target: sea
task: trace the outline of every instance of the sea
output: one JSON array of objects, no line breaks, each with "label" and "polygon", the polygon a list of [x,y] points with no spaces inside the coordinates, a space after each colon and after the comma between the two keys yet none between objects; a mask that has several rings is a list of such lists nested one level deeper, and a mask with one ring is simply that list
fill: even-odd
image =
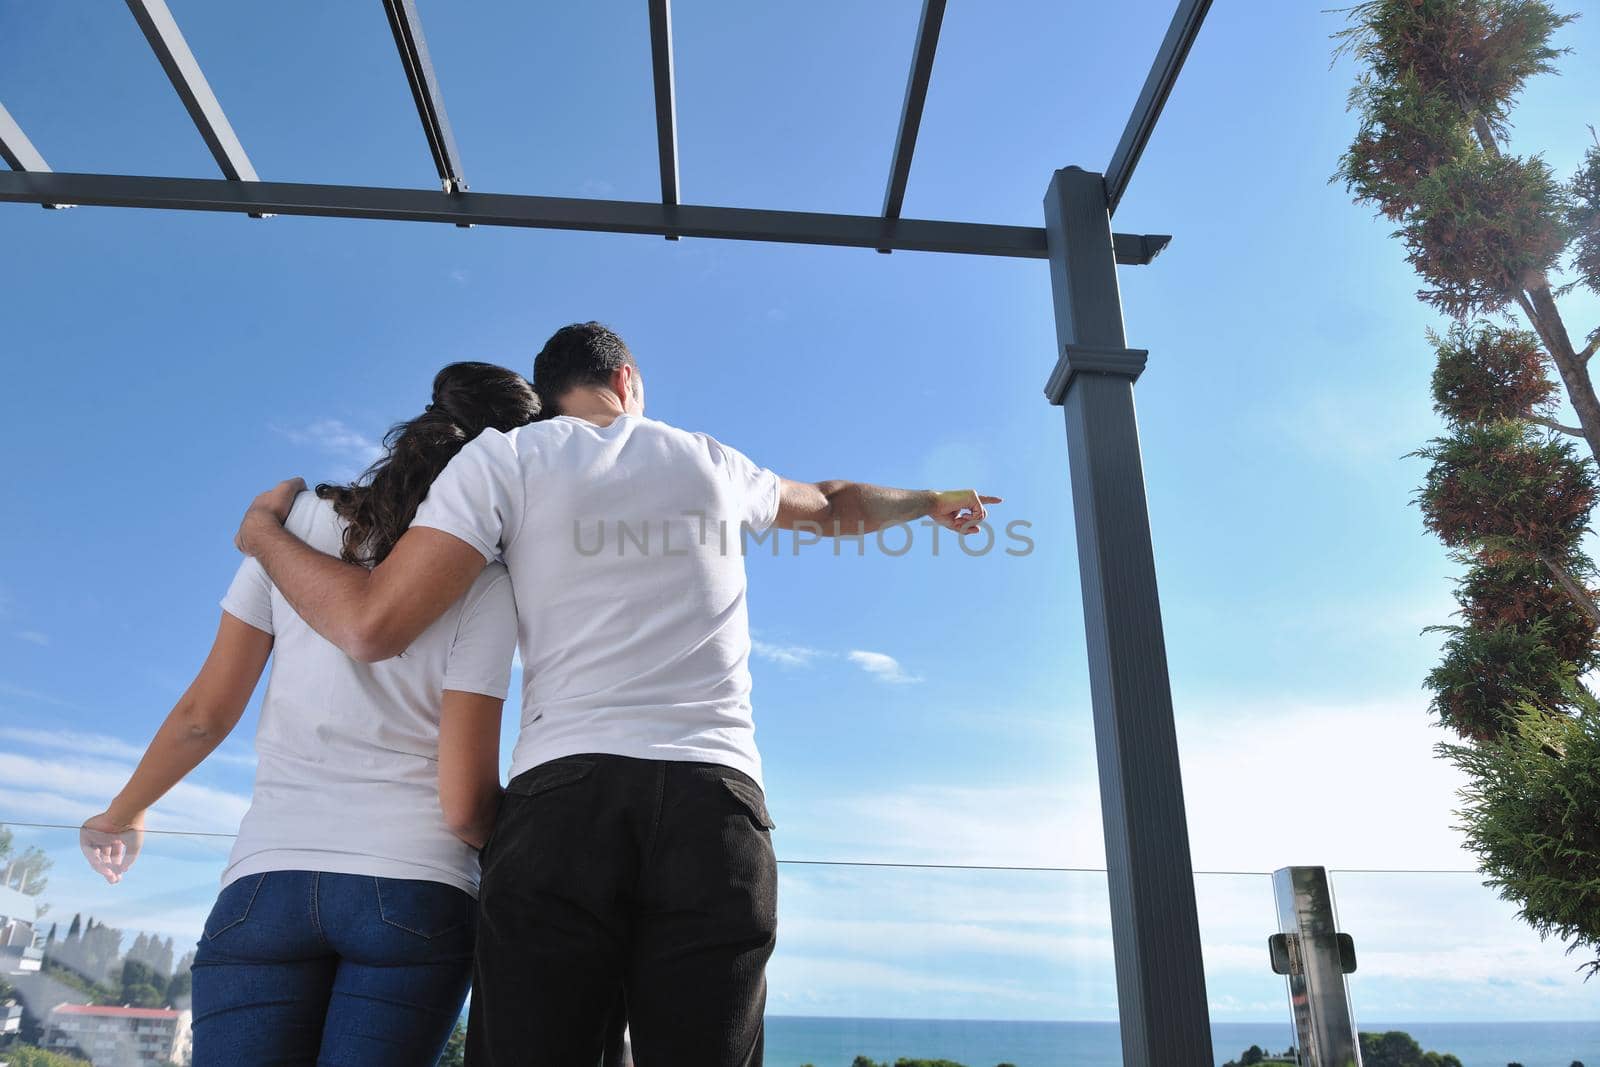
[{"label": "sea", "polygon": [[[1109,1022],[1020,1022],[768,1016],[766,1031],[766,1067],[849,1067],[858,1054],[892,1065],[898,1057],[947,1059],[969,1067],[995,1067],[1003,1062],[1021,1067],[1122,1067],[1117,1024]],[[1465,1067],[1505,1067],[1512,1062],[1528,1067],[1569,1067],[1575,1061],[1600,1067],[1600,1020],[1564,1022],[1469,1023],[1457,1022],[1361,1023],[1363,1031],[1403,1030],[1413,1035],[1425,1050],[1454,1053]],[[1294,1043],[1292,1027],[1286,1023],[1214,1023],[1213,1045],[1218,1065],[1236,1058],[1253,1043],[1276,1054]]]}]

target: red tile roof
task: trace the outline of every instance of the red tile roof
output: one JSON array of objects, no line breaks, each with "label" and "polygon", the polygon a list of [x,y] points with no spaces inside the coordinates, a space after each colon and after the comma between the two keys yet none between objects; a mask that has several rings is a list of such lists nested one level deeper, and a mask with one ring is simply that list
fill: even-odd
[{"label": "red tile roof", "polygon": [[51,1014],[88,1015],[127,1018],[158,1019],[177,1019],[180,1013],[176,1010],[92,1005],[82,1004],[63,1004],[56,1007]]}]

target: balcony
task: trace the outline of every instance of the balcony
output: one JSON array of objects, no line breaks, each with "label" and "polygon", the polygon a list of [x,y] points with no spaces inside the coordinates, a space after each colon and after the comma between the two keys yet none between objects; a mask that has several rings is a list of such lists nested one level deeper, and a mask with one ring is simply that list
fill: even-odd
[{"label": "balcony", "polygon": [[[1115,1067],[1121,1063],[1106,877],[1100,870],[781,860],[780,942],[770,969],[767,1063],[775,1067],[849,1067],[858,1056],[889,1064],[902,1057],[950,1060],[971,1067]],[[1356,1017],[1363,1031],[1405,1030],[1426,1049],[1454,1053],[1466,1067],[1557,1067],[1600,1059],[1600,1021],[1594,1021],[1593,995],[1557,944],[1540,942],[1472,874],[1334,870],[1331,877],[1341,927],[1356,939],[1359,967],[1348,979]],[[18,1000],[19,1029],[47,1047],[80,1047],[97,1067],[168,1062],[180,1024],[93,1017],[93,1026],[51,1027],[51,1013],[64,1004],[125,1004],[133,992],[119,985],[119,971],[138,935],[160,957],[171,939],[171,964],[155,966],[165,986],[134,1006],[187,1009],[186,959],[212,903],[229,836],[155,832],[123,884],[107,886],[83,863],[74,828],[9,822],[15,851],[37,846],[52,860],[45,889],[37,895],[44,967],[39,974],[6,976]],[[1271,970],[1266,939],[1279,928],[1268,872],[1207,872],[1195,875],[1217,1064],[1236,1059],[1252,1046],[1280,1054],[1296,1043],[1284,981]],[[80,931],[91,923],[121,936],[114,953],[104,933],[87,949]],[[66,945],[75,918],[80,928],[79,949]],[[1591,1021],[1536,1024],[1535,1018]]]}]

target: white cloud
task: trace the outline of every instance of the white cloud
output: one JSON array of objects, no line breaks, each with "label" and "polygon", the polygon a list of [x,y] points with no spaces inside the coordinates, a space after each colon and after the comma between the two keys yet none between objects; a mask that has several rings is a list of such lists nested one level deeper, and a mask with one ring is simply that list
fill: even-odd
[{"label": "white cloud", "polygon": [[818,650],[802,646],[778,644],[757,639],[752,639],[752,655],[788,667],[801,667],[810,665],[817,658],[826,654]]},{"label": "white cloud", "polygon": [[[1446,734],[1432,726],[1421,693],[1414,698],[1361,703],[1315,702],[1290,694],[1276,701],[1218,706],[1180,699],[1177,724],[1190,848],[1194,866],[1199,870],[1268,872],[1295,863],[1356,868],[1473,870],[1477,863],[1453,827],[1463,777],[1431,750]],[[890,861],[1028,866],[1104,867],[1104,850],[1094,744],[1087,737],[1065,747],[1049,777],[1006,781],[936,782],[831,794],[788,811],[782,794],[773,799],[790,840],[803,840],[806,858],[881,859]]]},{"label": "white cloud", "polygon": [[820,661],[842,658],[880,681],[892,684],[908,684],[922,682],[922,678],[908,672],[896,658],[885,653],[862,650],[853,650],[843,654],[801,645],[780,643],[752,638],[752,656],[789,669],[809,667]]},{"label": "white cloud", "polygon": [[1275,701],[1217,705],[1179,702],[1178,730],[1188,823],[1196,866],[1215,869],[1269,870],[1295,863],[1337,868],[1474,869],[1477,862],[1453,827],[1463,775],[1433,753],[1434,745],[1450,736],[1433,725],[1422,692],[1414,696],[1367,702],[1320,701],[1289,693]]},{"label": "white cloud", "polygon": [[[99,758],[79,757],[59,760],[0,751],[0,779],[7,787],[0,795],[7,811],[41,815],[48,811],[50,819],[76,823],[100,811],[130,778],[132,765]],[[250,801],[246,796],[184,782],[174,787],[151,811],[150,828],[156,830],[213,833],[235,833]]]},{"label": "white cloud", "polygon": [[8,726],[0,728],[0,741],[14,742],[37,747],[66,750],[74,754],[136,761],[143,756],[144,749],[116,738],[105,735],[63,730],[51,730]]},{"label": "white cloud", "polygon": [[[145,752],[145,747],[108,735],[67,730],[52,730],[7,726],[0,728],[0,742],[11,742],[32,747],[66,751],[75,755],[97,757],[137,762]],[[213,751],[206,761],[248,766],[256,764],[256,756],[231,744]]]},{"label": "white cloud", "polygon": [[848,660],[880,680],[892,684],[908,684],[920,682],[923,678],[908,673],[895,658],[884,653],[860,650],[853,650],[847,654]]},{"label": "white cloud", "polygon": [[50,694],[15,685],[11,683],[0,681],[0,696],[8,697],[66,708],[78,709],[78,705]]},{"label": "white cloud", "polygon": [[298,427],[287,427],[273,423],[271,428],[293,444],[315,448],[362,469],[369,465],[383,453],[380,443],[338,419],[322,418]]},{"label": "white cloud", "polygon": [[19,639],[40,646],[48,646],[50,643],[50,638],[45,633],[30,630],[16,631],[14,636]]}]

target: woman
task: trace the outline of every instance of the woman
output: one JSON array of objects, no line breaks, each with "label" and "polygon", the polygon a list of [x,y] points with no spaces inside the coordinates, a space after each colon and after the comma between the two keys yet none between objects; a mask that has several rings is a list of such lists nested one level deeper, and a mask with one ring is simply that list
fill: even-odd
[{"label": "woman", "polygon": [[[129,782],[105,812],[83,824],[84,854],[109,881],[118,881],[137,855],[147,810],[216,747],[238,722],[269,656],[274,657],[256,738],[259,763],[252,797],[192,966],[195,1067],[259,1064],[433,1065],[458,1019],[469,982],[477,913],[478,858],[499,803],[498,738],[515,645],[516,617],[509,580],[499,563],[486,568],[465,597],[398,658],[372,665],[351,660],[304,625],[253,560],[245,561],[228,591],[214,646],[194,682],[160,729]],[[487,363],[454,363],[438,373],[426,412],[388,432],[385,454],[355,483],[300,494],[287,526],[311,545],[369,566],[383,559],[407,528],[433,480],[460,448],[487,427],[507,431],[537,416],[538,398],[520,374]]]}]

